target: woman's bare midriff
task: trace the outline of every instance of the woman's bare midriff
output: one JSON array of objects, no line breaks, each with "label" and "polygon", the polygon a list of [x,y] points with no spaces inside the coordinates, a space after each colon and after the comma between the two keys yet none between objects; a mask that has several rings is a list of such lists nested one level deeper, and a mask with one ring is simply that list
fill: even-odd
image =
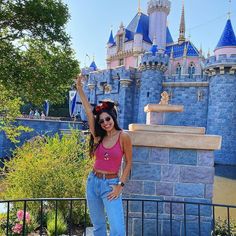
[{"label": "woman's bare midriff", "polygon": [[94,169],[95,172],[105,174],[118,174],[114,172],[105,171],[97,169]]}]

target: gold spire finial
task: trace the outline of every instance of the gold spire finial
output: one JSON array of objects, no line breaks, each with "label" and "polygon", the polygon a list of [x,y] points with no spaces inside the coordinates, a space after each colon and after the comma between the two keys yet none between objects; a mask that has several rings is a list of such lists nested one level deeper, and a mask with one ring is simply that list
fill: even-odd
[{"label": "gold spire finial", "polygon": [[229,0],[229,5],[228,18],[229,20],[231,17],[231,0]]},{"label": "gold spire finial", "polygon": [[141,15],[141,5],[140,7],[141,3],[140,5],[140,0],[138,0],[138,14]]},{"label": "gold spire finial", "polygon": [[184,4],[184,0],[182,0],[182,8],[181,19],[179,31],[179,37],[178,42],[181,43],[185,41],[185,19]]}]

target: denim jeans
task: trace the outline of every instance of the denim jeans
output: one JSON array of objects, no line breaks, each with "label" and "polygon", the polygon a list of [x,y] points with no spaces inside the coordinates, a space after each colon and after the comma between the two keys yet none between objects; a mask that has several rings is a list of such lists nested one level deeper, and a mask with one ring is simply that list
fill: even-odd
[{"label": "denim jeans", "polygon": [[111,200],[107,200],[107,196],[112,190],[112,185],[116,185],[119,180],[118,178],[108,179],[102,178],[98,178],[91,172],[88,177],[87,181],[87,185],[86,194],[90,216],[94,229],[94,236],[107,236],[106,219],[106,214],[107,216],[110,228],[110,236],[125,236],[124,215],[123,210],[122,199],[120,195],[117,199]]}]

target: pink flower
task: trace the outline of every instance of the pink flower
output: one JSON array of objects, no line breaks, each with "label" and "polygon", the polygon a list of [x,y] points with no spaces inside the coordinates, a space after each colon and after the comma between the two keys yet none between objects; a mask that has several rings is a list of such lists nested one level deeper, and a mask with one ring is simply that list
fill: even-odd
[{"label": "pink flower", "polygon": [[[23,221],[24,217],[24,211],[23,210],[19,210],[17,213],[17,217],[19,221]],[[26,217],[25,215],[26,223],[30,223],[30,215],[27,211],[26,213]]]},{"label": "pink flower", "polygon": [[12,229],[13,233],[20,234],[21,234],[23,227],[23,225],[18,223],[16,223],[16,225],[12,227]]},{"label": "pink flower", "polygon": [[17,217],[19,221],[22,221],[24,216],[24,211],[23,210],[19,210],[17,213]]}]

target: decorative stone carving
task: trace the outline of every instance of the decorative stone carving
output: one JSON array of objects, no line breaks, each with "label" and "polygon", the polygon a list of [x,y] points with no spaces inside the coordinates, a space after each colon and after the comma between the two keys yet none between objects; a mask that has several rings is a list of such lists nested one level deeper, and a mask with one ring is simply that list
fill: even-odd
[{"label": "decorative stone carving", "polygon": [[88,86],[91,92],[95,87],[95,84],[88,84]]},{"label": "decorative stone carving", "polygon": [[112,86],[109,84],[105,84],[104,86],[104,90],[105,94],[107,94],[111,93],[112,89]]},{"label": "decorative stone carving", "polygon": [[165,90],[161,95],[161,102],[160,100],[159,104],[166,105],[168,104],[169,100],[169,96],[167,92]]},{"label": "decorative stone carving", "polygon": [[122,87],[127,87],[131,84],[132,80],[128,79],[122,79],[121,78],[120,83]]}]

